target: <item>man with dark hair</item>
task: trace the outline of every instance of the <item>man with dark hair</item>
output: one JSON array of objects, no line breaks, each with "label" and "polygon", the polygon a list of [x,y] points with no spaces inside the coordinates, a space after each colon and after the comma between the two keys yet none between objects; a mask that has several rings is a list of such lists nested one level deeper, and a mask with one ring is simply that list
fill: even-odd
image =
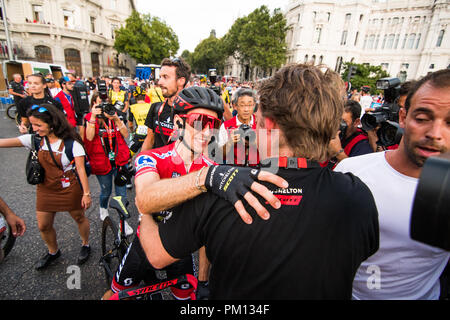
[{"label": "man with dark hair", "polygon": [[142,151],[147,151],[156,148],[162,147],[169,144],[171,135],[172,135],[174,126],[173,121],[173,102],[180,91],[186,87],[190,79],[191,73],[191,67],[181,58],[170,59],[166,58],[161,62],[160,78],[158,83],[165,99],[165,101],[161,103],[153,103],[148,114],[145,125],[148,127],[148,133],[142,147]]},{"label": "man with dark hair", "polygon": [[399,122],[404,131],[404,135],[398,149],[344,160],[336,167],[336,171],[353,173],[366,183],[375,198],[380,218],[380,247],[377,253],[372,256],[363,263],[356,274],[353,286],[353,299],[431,300],[439,299],[440,293],[439,277],[448,263],[450,253],[412,240],[410,236],[410,228],[411,212],[418,183],[425,161],[430,157],[438,156],[450,151],[450,70],[441,70],[427,76],[413,85],[408,94],[404,108],[400,109]]},{"label": "man with dark hair", "polygon": [[[154,267],[161,268],[176,261],[204,245],[212,267],[209,281],[212,299],[228,300],[237,299],[350,299],[354,273],[362,262],[377,251],[378,245],[378,216],[373,198],[369,190],[357,177],[333,172],[327,168],[321,168],[318,162],[326,159],[329,142],[337,132],[343,108],[342,92],[343,84],[338,74],[330,70],[323,72],[319,68],[308,65],[291,65],[281,69],[271,78],[262,82],[260,89],[260,107],[256,113],[258,133],[261,137],[259,147],[266,149],[268,158],[261,162],[261,167],[274,169],[287,182],[280,188],[264,183],[268,188],[267,192],[279,200],[277,210],[247,191],[249,186],[256,192],[262,189],[255,182],[268,172],[257,169],[226,166],[212,166],[193,176],[188,175],[179,179],[176,188],[183,188],[197,196],[196,190],[211,191],[176,208],[171,219],[164,224],[157,225],[149,215],[150,210],[140,210],[145,214],[141,222],[140,241],[148,259]],[[229,202],[236,205],[243,199],[250,202],[244,209],[236,207],[243,215],[239,217]],[[260,201],[255,211],[248,209]],[[264,219],[251,219],[257,214]],[[190,178],[196,181],[193,188]],[[144,202],[138,202],[139,207],[144,206]]]},{"label": "man with dark hair", "polygon": [[357,101],[349,100],[345,104],[340,131],[336,137],[330,142],[330,155],[335,155],[328,163],[329,168],[334,168],[339,162],[346,158],[358,156],[374,152],[369,143],[369,140],[367,136],[359,127],[361,123],[360,119],[361,107]]},{"label": "man with dark hair", "polygon": [[75,112],[74,101],[73,97],[71,93],[74,87],[75,81],[71,81],[68,77],[62,77],[59,81],[62,90],[53,98],[57,101],[61,103],[63,107],[69,123],[75,128],[77,125],[77,116]]}]

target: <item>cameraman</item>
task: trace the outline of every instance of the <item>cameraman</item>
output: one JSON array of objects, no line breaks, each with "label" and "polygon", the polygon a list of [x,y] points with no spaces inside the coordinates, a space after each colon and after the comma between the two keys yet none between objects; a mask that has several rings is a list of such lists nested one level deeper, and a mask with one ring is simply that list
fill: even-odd
[{"label": "cameraman", "polygon": [[349,100],[345,104],[340,131],[336,137],[330,142],[329,151],[331,155],[335,155],[333,159],[328,162],[328,167],[333,168],[341,161],[346,158],[358,156],[370,153],[374,152],[373,151],[369,143],[368,137],[359,127],[361,124],[360,118],[361,110],[361,106],[357,101]]},{"label": "cameraman", "polygon": [[[95,92],[92,98],[91,105],[91,112],[85,116],[86,124],[86,136],[84,140],[86,152],[89,158],[92,169],[92,173],[96,175],[101,188],[100,203],[100,219],[103,221],[108,215],[108,204],[114,181],[116,195],[127,198],[127,192],[126,185],[119,183],[120,174],[127,172],[126,167],[130,158],[130,153],[126,141],[129,135],[128,130],[126,126],[116,113],[112,116],[103,111],[102,104],[106,103],[102,100],[98,92]],[[130,235],[133,231],[126,223],[126,233]]]},{"label": "cameraman", "polygon": [[[233,164],[240,165],[255,165],[258,163],[256,146],[253,138],[255,137],[254,130],[256,130],[256,119],[254,113],[256,105],[255,98],[255,94],[253,90],[244,88],[246,89],[239,89],[233,98],[233,105],[237,111],[237,115],[231,119],[223,123],[220,129],[218,145],[223,149],[223,154],[227,156],[225,160],[233,159]],[[251,139],[246,139],[247,136]]]},{"label": "cameraman", "polygon": [[410,236],[410,219],[415,194],[424,163],[430,157],[438,156],[450,150],[450,70],[446,69],[430,74],[417,82],[409,92],[405,104],[405,108],[400,110],[399,119],[400,125],[405,131],[398,149],[344,160],[336,167],[336,171],[353,173],[366,183],[373,195],[378,208],[380,229],[380,246],[379,251],[361,264],[353,283],[353,299],[431,300],[438,299],[440,292],[439,278],[449,259],[450,253],[412,240]]}]

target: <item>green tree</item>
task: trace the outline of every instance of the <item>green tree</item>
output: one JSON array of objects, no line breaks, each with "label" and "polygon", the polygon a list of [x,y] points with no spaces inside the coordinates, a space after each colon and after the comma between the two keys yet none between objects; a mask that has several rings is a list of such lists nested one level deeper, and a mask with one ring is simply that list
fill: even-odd
[{"label": "green tree", "polygon": [[371,90],[371,94],[375,94],[379,92],[376,88],[376,84],[377,80],[390,76],[387,72],[383,70],[381,66],[374,66],[366,64],[357,64],[348,62],[344,64],[344,71],[342,75],[342,79],[347,82],[350,67],[353,66],[357,67],[355,76],[350,80],[352,87],[359,89],[363,86],[370,86]]},{"label": "green tree", "polygon": [[223,49],[223,44],[221,39],[216,38],[214,33],[212,32],[210,37],[201,41],[192,54],[192,66],[193,70],[197,73],[202,73],[207,74],[209,69],[214,68],[221,72],[223,71],[227,55],[225,53]]},{"label": "green tree", "polygon": [[120,53],[125,53],[136,59],[138,63],[142,63],[147,64],[154,63],[158,64],[163,58],[175,55],[179,48],[178,36],[174,32],[171,27],[157,17],[153,17],[149,14],[141,15],[136,11],[134,11],[126,21],[126,26],[116,30],[114,48]]},{"label": "green tree", "polygon": [[278,68],[286,62],[287,50],[286,36],[288,31],[287,22],[280,9],[275,9],[271,15],[267,6],[263,5],[245,17],[237,19],[224,38],[224,50],[227,54],[232,55],[244,64],[248,64],[250,68],[255,67],[259,67],[265,70],[272,68]]}]

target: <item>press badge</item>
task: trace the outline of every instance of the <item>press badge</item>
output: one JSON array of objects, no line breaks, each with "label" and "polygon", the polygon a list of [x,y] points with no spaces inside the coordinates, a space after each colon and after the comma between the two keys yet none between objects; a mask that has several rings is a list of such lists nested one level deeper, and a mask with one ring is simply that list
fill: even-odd
[{"label": "press badge", "polygon": [[62,187],[62,188],[66,188],[70,187],[70,179],[66,177],[64,177],[61,179]]}]

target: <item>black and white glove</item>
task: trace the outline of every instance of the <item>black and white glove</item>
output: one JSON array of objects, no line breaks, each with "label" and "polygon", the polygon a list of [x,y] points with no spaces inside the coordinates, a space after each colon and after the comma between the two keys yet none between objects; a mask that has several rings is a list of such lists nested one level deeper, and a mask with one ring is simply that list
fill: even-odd
[{"label": "black and white glove", "polygon": [[257,181],[260,169],[244,167],[238,167],[222,165],[218,166],[213,166],[209,168],[205,182],[205,187],[210,191],[233,204],[233,205],[240,200],[240,197],[244,197],[245,194],[250,191],[253,183]]}]

